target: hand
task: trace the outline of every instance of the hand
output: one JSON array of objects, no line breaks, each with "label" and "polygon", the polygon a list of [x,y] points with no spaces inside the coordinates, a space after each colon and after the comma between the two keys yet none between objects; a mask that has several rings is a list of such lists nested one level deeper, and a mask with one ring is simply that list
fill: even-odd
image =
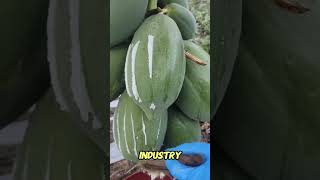
[{"label": "hand", "polygon": [[180,145],[174,148],[167,149],[166,151],[182,151],[182,154],[186,155],[187,154],[198,154],[202,156],[204,161],[201,165],[195,167],[187,166],[181,163],[177,160],[166,160],[166,166],[168,169],[171,175],[179,180],[209,180],[210,178],[210,144],[206,143],[196,142],[194,143],[188,143]]}]

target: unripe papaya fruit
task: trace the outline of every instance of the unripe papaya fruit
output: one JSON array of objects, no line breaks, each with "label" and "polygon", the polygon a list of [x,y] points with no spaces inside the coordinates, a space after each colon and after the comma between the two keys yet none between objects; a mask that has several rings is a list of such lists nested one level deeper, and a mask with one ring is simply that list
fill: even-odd
[{"label": "unripe papaya fruit", "polygon": [[212,44],[214,44],[212,51],[213,59],[214,59],[212,67],[211,79],[213,83],[210,94],[212,103],[211,108],[214,116],[221,102],[226,91],[233,71],[233,67],[235,62],[238,51],[241,30],[242,16],[242,0],[232,1],[234,0],[224,0],[220,1],[215,1],[212,12],[213,12],[212,20],[213,24],[213,29],[212,34],[213,40]]},{"label": "unripe papaya fruit", "polygon": [[214,149],[214,153],[213,164],[215,168],[216,166],[215,172],[213,175],[213,179],[230,180],[255,180],[256,178],[251,176],[232,159],[230,158],[228,154],[226,154],[213,140],[213,143],[211,143],[211,149]]},{"label": "unripe papaya fruit", "polygon": [[188,0],[161,0],[158,2],[162,5],[166,5],[172,3],[176,3],[188,9],[189,9],[189,5]]},{"label": "unripe papaya fruit", "polygon": [[134,32],[143,21],[144,17],[146,13],[148,4],[148,0],[111,0],[110,3],[110,43],[111,47],[120,43],[127,39],[130,36],[134,34]]},{"label": "unripe papaya fruit", "polygon": [[173,106],[169,108],[168,113],[168,124],[165,138],[164,142],[164,146],[167,148],[175,147],[184,143],[188,143],[200,141],[201,139],[201,130],[199,122],[192,119],[191,119],[181,112],[178,108]]},{"label": "unripe papaya fruit", "polygon": [[122,154],[125,158],[134,162],[138,162],[139,151],[159,151],[163,143],[167,126],[167,121],[168,117],[167,110],[157,114],[153,119],[148,119],[148,118],[140,107],[136,105],[134,101],[128,95],[126,91],[120,96],[119,104],[115,112],[115,119],[113,125],[113,135],[118,148]]},{"label": "unripe papaya fruit", "polygon": [[129,45],[125,44],[123,45],[117,46],[111,49],[110,52],[110,101],[109,99],[110,102],[116,98],[125,90],[124,71],[126,57],[128,46]]},{"label": "unripe papaya fruit", "polygon": [[108,143],[106,138],[107,124],[106,118],[107,116],[107,88],[108,84],[107,73],[108,62],[106,49],[108,45],[105,22],[107,22],[106,1],[99,1],[99,3],[92,3],[88,1],[76,0],[51,0],[49,8],[48,25],[48,58],[52,85],[59,104],[62,110],[70,112],[75,123],[80,125],[99,146],[107,152]]},{"label": "unripe papaya fruit", "polygon": [[125,77],[126,87],[128,94],[143,110],[149,119],[152,119],[152,115],[158,111],[161,112],[167,109],[170,105],[174,103],[178,96],[182,86],[185,74],[185,68],[186,64],[183,41],[179,30],[175,22],[166,15],[159,14],[148,17],[135,33],[127,53],[127,58],[125,68]]},{"label": "unripe papaya fruit", "polygon": [[32,115],[30,122],[25,134],[23,143],[19,149],[17,157],[14,175],[14,180],[39,180],[50,179],[54,180],[71,179],[83,180],[94,179],[104,179],[106,169],[105,165],[107,162],[106,154],[81,130],[79,126],[75,125],[70,114],[61,110],[57,102],[51,89],[40,101]]},{"label": "unripe papaya fruit", "polygon": [[178,26],[184,40],[186,40],[194,38],[196,34],[197,30],[197,25],[196,20],[193,14],[186,8],[180,5],[175,3],[170,3],[172,4],[167,5],[164,9],[165,14],[167,15],[175,21]]},{"label": "unripe papaya fruit", "polygon": [[177,100],[176,105],[187,115],[191,118],[195,120],[206,121],[210,121],[211,117],[210,116],[210,57],[208,53],[199,46],[194,43],[190,41],[184,41],[185,51],[190,53],[208,64],[204,66],[201,66],[192,61],[187,61],[186,66],[186,73],[183,85],[181,91]]},{"label": "unripe papaya fruit", "polygon": [[45,92],[50,85],[50,79],[48,69],[48,64],[46,59],[47,55],[46,36],[46,25],[48,10],[48,0],[33,0],[26,2],[14,0],[3,2],[0,7],[0,22],[1,20],[0,37],[1,41],[0,48],[1,57],[0,64],[0,129],[16,119],[38,100]]},{"label": "unripe papaya fruit", "polygon": [[215,128],[215,140],[231,158],[243,169],[256,179],[320,179],[320,173],[317,166],[320,160],[320,113],[319,109],[320,105],[320,54],[319,50],[320,38],[320,24],[318,20],[320,16],[320,3],[316,1],[301,0],[288,2],[295,2],[311,10],[304,13],[297,13],[282,7],[273,1],[265,0],[258,1],[252,0],[243,1],[242,34],[237,59],[229,86],[224,99],[217,113]]},{"label": "unripe papaya fruit", "polygon": [[32,53],[35,45],[38,49],[39,42],[43,39],[43,35],[46,29],[46,19],[48,12],[48,8],[49,0],[31,0],[27,2],[22,2],[18,0],[12,0],[10,1],[2,2],[0,9],[0,19],[1,23],[0,34],[1,41],[0,48],[1,55],[0,68],[0,74],[1,80],[9,74],[10,74],[11,70],[15,68],[18,63],[23,57],[28,56]]},{"label": "unripe papaya fruit", "polygon": [[29,55],[22,58],[15,67],[11,69],[11,72],[7,75],[6,79],[1,79],[0,82],[0,94],[1,99],[0,104],[0,129],[7,125],[9,123],[15,120],[22,114],[28,110],[34,103],[36,103],[49,87],[50,85],[50,79],[48,63],[46,59],[47,55],[46,50],[46,45],[44,40],[43,43],[39,43],[38,47],[35,47]]}]

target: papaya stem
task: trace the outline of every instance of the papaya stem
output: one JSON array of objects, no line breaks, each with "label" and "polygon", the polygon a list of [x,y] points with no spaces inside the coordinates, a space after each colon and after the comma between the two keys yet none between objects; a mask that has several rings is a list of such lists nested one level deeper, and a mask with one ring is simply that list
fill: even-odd
[{"label": "papaya stem", "polygon": [[162,8],[159,14],[166,14],[168,11],[168,9],[164,8],[163,10]]},{"label": "papaya stem", "polygon": [[148,11],[155,9],[157,9],[157,1],[159,0],[149,0],[148,5]]},{"label": "papaya stem", "polygon": [[156,9],[153,9],[149,11],[148,10],[145,17],[149,17],[149,16],[157,14],[161,12],[161,8],[157,7]]},{"label": "papaya stem", "polygon": [[207,65],[207,63],[197,57],[189,52],[185,51],[185,55],[187,59],[192,61],[200,65],[204,65],[203,66]]}]

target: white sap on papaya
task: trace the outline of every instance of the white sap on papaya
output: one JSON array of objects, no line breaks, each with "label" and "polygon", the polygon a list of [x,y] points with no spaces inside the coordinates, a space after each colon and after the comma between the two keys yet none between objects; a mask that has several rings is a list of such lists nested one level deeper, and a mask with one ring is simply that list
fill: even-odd
[{"label": "white sap on papaya", "polygon": [[152,119],[149,119],[138,105],[136,105],[132,98],[128,96],[126,90],[120,97],[119,103],[117,108],[115,112],[115,119],[113,123],[113,136],[118,147],[118,148],[124,157],[125,158],[134,162],[138,162],[139,151],[155,151],[160,150],[163,143],[167,126],[167,110],[165,110],[160,113]]},{"label": "white sap on papaya", "polygon": [[166,15],[159,14],[148,17],[136,32],[130,45],[127,53],[127,57],[125,67],[125,77],[126,87],[128,94],[140,108],[142,108],[148,118],[151,119],[154,115],[167,109],[170,105],[174,103],[180,92],[184,80],[186,63],[184,52],[184,47],[182,37],[178,27],[174,21]]}]

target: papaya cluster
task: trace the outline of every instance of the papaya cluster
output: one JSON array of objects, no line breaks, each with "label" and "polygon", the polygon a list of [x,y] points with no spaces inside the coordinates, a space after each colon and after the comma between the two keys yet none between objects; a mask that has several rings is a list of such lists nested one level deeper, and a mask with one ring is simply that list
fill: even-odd
[{"label": "papaya cluster", "polygon": [[[16,120],[23,114],[22,120],[28,120],[28,126],[24,135],[23,143],[16,146],[17,150],[12,149],[17,142],[9,140],[9,152],[2,151],[0,157],[5,157],[5,161],[0,160],[0,177],[11,171],[15,180],[38,180],[49,179],[53,180],[68,179],[86,180],[91,179],[105,179],[105,165],[107,153],[106,129],[105,112],[106,107],[107,85],[106,76],[100,76],[107,73],[107,67],[106,55],[107,37],[105,24],[107,16],[102,16],[106,11],[106,5],[99,2],[59,0],[33,0],[26,2],[14,0],[5,2],[0,7],[0,19],[2,23],[0,30],[1,43],[0,48],[1,55],[0,66],[0,131],[9,124]],[[23,126],[12,124],[15,130],[14,134],[23,134],[17,130],[23,131]],[[25,116],[25,112],[34,104],[31,116]],[[6,155],[17,155],[14,159],[7,161]],[[96,80],[100,82],[100,89],[94,86]]]},{"label": "papaya cluster", "polygon": [[319,33],[320,25],[317,20],[320,16],[320,3],[316,1],[301,0],[297,1],[290,1],[278,0],[274,1],[266,0],[259,1],[251,0],[236,1],[230,0],[224,0],[215,2],[213,9],[213,35],[214,39],[213,60],[218,63],[213,65],[213,79],[215,90],[215,107],[214,131],[213,139],[215,153],[214,164],[216,168],[214,179],[243,180],[319,179],[320,175],[318,165],[320,161],[320,110],[320,56],[319,49],[320,37]]},{"label": "papaya cluster", "polygon": [[[113,135],[118,148],[126,159],[137,162],[140,151],[156,151],[162,148],[173,147],[183,143],[200,141],[201,133],[199,121],[210,121],[210,55],[198,45],[190,41],[195,37],[197,28],[195,16],[188,10],[188,0],[135,0],[111,0],[110,29],[110,43],[111,47],[110,54],[110,102],[114,100],[120,96],[118,106],[115,112],[113,127]],[[193,61],[195,59],[201,60],[206,65],[200,65]]]}]

